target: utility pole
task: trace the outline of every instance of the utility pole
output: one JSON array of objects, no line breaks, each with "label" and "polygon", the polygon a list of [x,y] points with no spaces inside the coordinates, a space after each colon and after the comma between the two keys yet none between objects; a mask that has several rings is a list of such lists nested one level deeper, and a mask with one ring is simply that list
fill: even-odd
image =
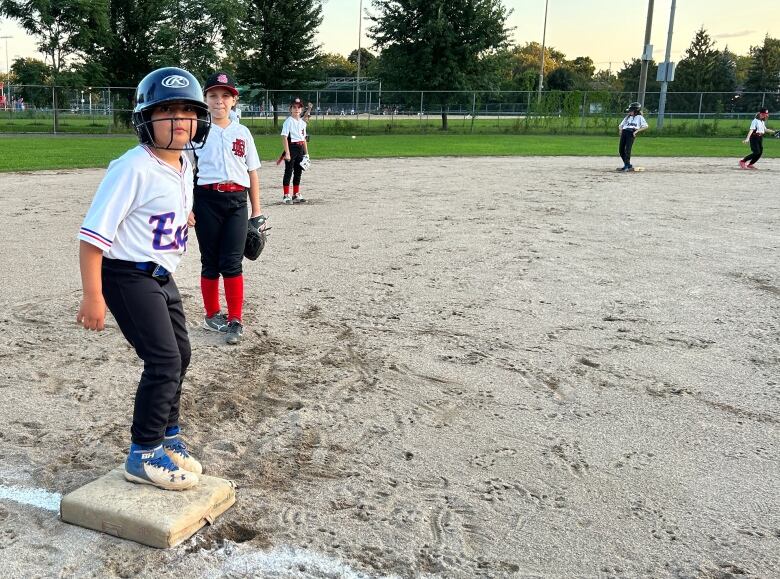
[{"label": "utility pole", "polygon": [[650,45],[654,3],[654,0],[648,0],[648,8],[644,43],[643,50],[640,77],[638,95],[638,101],[644,106],[647,79],[649,64],[652,59],[652,45]]},{"label": "utility pole", "polygon": [[359,7],[359,22],[358,39],[357,64],[356,87],[356,102],[355,106],[357,115],[359,116],[360,80],[361,56],[361,47],[362,25],[362,0],[360,0]]},{"label": "utility pole", "polygon": [[662,130],[663,126],[666,98],[669,79],[671,75],[672,67],[670,61],[672,38],[676,4],[676,0],[672,0],[671,4],[671,8],[664,64],[663,68],[664,72],[661,87],[658,113],[657,130]]},{"label": "utility pole", "polygon": [[549,0],[545,0],[545,11],[543,33],[542,45],[541,50],[541,56],[539,80],[538,91],[538,102],[541,102],[544,79],[545,48],[546,38],[546,31],[548,8],[548,4]]}]

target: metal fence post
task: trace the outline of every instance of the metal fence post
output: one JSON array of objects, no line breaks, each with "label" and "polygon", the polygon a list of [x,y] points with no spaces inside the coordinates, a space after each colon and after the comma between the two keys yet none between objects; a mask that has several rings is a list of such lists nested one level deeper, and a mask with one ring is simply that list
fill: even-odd
[{"label": "metal fence post", "polygon": [[699,125],[701,122],[702,109],[703,97],[703,93],[700,93],[699,105],[698,114],[698,119]]},{"label": "metal fence post", "polygon": [[419,121],[419,126],[422,127],[422,122],[423,110],[424,102],[423,97],[424,93],[425,92],[421,91],[420,100],[420,107],[418,115],[419,117],[420,123]]},{"label": "metal fence post", "polygon": [[53,134],[57,134],[57,121],[56,98],[56,88],[53,84],[52,89],[52,100],[53,122]]}]

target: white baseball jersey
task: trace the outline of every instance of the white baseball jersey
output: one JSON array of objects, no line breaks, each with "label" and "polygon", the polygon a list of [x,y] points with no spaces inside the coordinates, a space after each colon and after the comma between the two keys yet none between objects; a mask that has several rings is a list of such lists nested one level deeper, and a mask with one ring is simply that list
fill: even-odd
[{"label": "white baseball jersey", "polygon": [[754,118],[750,126],[750,130],[754,131],[755,134],[759,135],[763,135],[766,131],[766,125],[764,121],[758,118]]},{"label": "white baseball jersey", "polygon": [[155,262],[171,272],[175,271],[187,244],[188,234],[187,218],[192,208],[193,196],[193,171],[191,163],[182,155],[182,168],[178,171],[154,155],[146,145],[139,145],[111,163],[97,191],[79,232],[78,239],[102,249],[104,257],[135,262]]},{"label": "white baseball jersey", "polygon": [[305,141],[306,133],[306,122],[302,119],[296,119],[290,115],[284,122],[281,133],[282,136],[289,137],[292,142],[298,142]]},{"label": "white baseball jersey", "polygon": [[647,128],[648,124],[642,115],[627,115],[620,124],[619,127],[621,129],[627,129],[636,130],[642,128]]},{"label": "white baseball jersey", "polygon": [[261,164],[253,138],[248,128],[235,121],[231,121],[229,125],[223,129],[215,124],[210,125],[212,126],[203,148],[196,151],[198,162],[198,185],[232,182],[249,188],[250,182],[248,172],[259,169]]}]

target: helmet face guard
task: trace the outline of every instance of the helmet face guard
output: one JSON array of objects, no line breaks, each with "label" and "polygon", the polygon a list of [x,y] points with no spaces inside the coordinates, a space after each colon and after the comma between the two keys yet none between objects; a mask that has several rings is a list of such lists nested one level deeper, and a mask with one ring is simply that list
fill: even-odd
[{"label": "helmet face guard", "polygon": [[[132,120],[135,131],[141,143],[159,148],[173,150],[194,150],[201,149],[204,145],[211,126],[211,117],[208,110],[189,102],[184,101],[183,104],[191,104],[197,115],[197,119],[185,119],[173,117],[160,118],[153,121],[150,116],[155,107],[138,113],[133,113]],[[196,128],[193,136],[184,147],[173,147],[173,126],[175,122],[190,122],[190,134],[192,134],[192,124],[196,124]],[[156,142],[154,136],[154,125],[168,122],[171,126],[171,140],[166,144]],[[165,104],[174,104],[182,101],[171,101]]]},{"label": "helmet face guard", "polygon": [[[191,150],[203,148],[211,126],[211,117],[203,97],[201,86],[192,74],[185,70],[174,67],[164,67],[149,73],[139,84],[136,91],[136,104],[132,116],[133,125],[141,143],[165,149],[180,150]],[[155,108],[164,104],[173,104],[175,103],[191,105],[197,114],[197,119],[189,121],[198,123],[195,133],[184,148],[173,147],[173,136],[166,147],[154,141],[154,123],[166,122],[174,123],[174,118],[151,120],[151,114]]]}]

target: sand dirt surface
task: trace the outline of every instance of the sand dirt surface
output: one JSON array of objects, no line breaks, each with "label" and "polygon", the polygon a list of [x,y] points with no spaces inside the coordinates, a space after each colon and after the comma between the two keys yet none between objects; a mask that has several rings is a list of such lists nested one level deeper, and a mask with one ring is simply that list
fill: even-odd
[{"label": "sand dirt surface", "polygon": [[279,204],[281,169],[268,162],[261,171],[266,213],[274,230],[261,260],[246,263],[246,335],[240,347],[227,347],[218,335],[203,331],[196,236],[175,277],[184,298],[194,353],[183,397],[183,431],[209,473],[237,481],[239,502],[215,524],[175,549],[160,551],[62,523],[53,510],[23,503],[36,489],[63,495],[121,464],[128,446],[131,407],[141,366],[111,318],[105,333],[87,333],[74,324],[80,294],[76,234],[103,170],[5,174],[0,181],[3,275],[0,309],[0,575],[20,577],[377,577],[771,577],[780,567],[780,160],[761,160],[759,171],[740,171],[734,159],[646,159],[644,173],[618,174],[612,158],[431,158],[315,162],[304,178],[305,206]]}]

